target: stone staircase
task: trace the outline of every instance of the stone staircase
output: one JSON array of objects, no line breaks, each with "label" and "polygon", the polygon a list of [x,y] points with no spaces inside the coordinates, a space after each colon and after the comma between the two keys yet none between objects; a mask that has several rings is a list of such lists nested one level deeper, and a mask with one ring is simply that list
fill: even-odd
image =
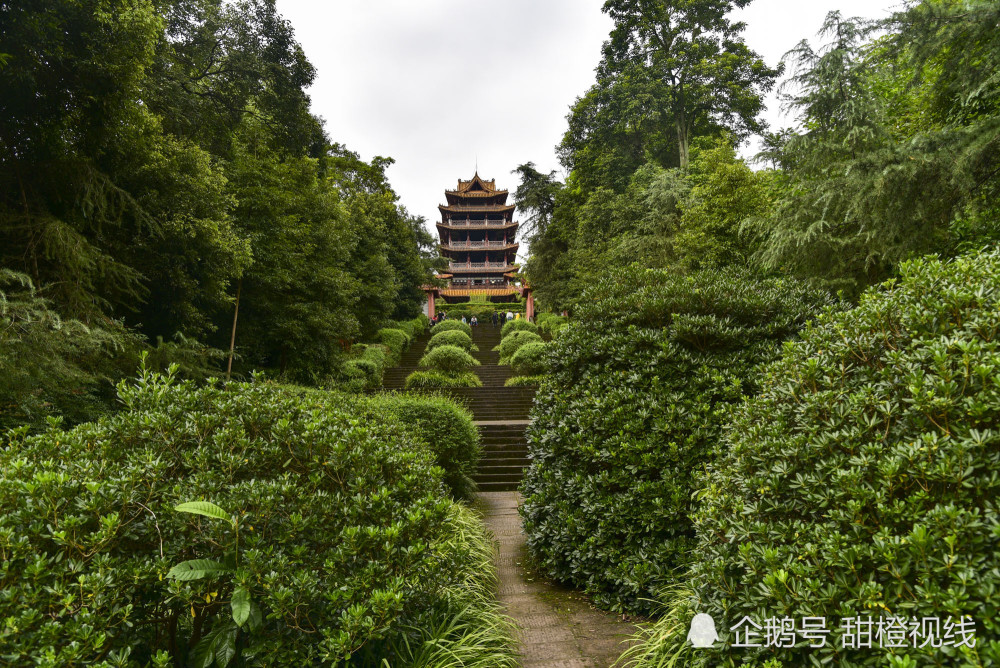
[{"label": "stone staircase", "polygon": [[[466,405],[472,412],[480,433],[483,449],[483,457],[474,479],[482,491],[509,491],[516,490],[528,465],[525,431],[535,391],[533,387],[503,387],[504,382],[512,375],[509,367],[498,365],[498,354],[492,350],[500,341],[500,329],[487,324],[473,328],[473,341],[480,349],[472,355],[482,364],[474,370],[483,382],[483,388],[457,388],[435,391],[449,394]],[[386,371],[383,383],[384,389],[403,390],[407,375],[418,368],[418,363],[425,351],[429,335],[424,334],[402,356],[400,365]]]}]

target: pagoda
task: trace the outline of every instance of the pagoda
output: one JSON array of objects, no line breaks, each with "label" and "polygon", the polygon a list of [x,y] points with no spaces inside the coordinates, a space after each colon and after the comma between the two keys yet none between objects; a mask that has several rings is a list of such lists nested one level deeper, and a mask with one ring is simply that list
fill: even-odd
[{"label": "pagoda", "polygon": [[484,180],[476,172],[472,179],[467,181],[459,180],[456,190],[445,190],[447,204],[439,205],[442,220],[437,223],[440,253],[450,261],[447,273],[440,273],[439,278],[448,280],[448,286],[440,292],[446,302],[467,301],[472,294],[485,295],[492,302],[514,301],[520,297],[521,289],[513,285],[514,274],[519,267],[516,263],[518,223],[513,220],[514,204],[507,204],[508,190],[498,190],[494,180]]}]

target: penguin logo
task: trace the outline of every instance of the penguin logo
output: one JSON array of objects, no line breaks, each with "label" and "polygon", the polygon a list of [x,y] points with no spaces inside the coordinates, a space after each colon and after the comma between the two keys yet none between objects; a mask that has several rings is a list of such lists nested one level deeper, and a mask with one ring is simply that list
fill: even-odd
[{"label": "penguin logo", "polygon": [[712,617],[705,613],[699,613],[693,617],[687,639],[696,648],[711,648],[719,638],[717,634],[714,621]]}]

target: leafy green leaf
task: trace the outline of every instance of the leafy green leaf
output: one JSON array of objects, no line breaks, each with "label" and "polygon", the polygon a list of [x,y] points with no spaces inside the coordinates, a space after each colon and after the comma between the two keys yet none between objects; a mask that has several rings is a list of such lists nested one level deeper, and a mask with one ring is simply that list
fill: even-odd
[{"label": "leafy green leaf", "polygon": [[175,511],[206,516],[227,521],[232,521],[228,513],[217,505],[210,502],[202,501],[181,503],[175,507]]},{"label": "leafy green leaf", "polygon": [[225,668],[237,654],[236,645],[236,641],[238,630],[236,627],[231,626],[221,631],[216,644],[215,655],[216,662],[220,668]]},{"label": "leafy green leaf", "polygon": [[231,570],[223,564],[213,560],[205,559],[186,560],[176,565],[168,572],[167,577],[180,581],[198,580],[207,577],[212,577]]},{"label": "leafy green leaf", "polygon": [[231,606],[234,620],[238,626],[242,627],[246,622],[250,615],[250,592],[245,588],[239,587],[234,590],[231,602]]}]

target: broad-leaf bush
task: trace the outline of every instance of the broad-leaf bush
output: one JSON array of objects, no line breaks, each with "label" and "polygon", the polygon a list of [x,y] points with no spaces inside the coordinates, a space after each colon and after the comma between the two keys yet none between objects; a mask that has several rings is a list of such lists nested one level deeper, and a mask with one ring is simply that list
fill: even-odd
[{"label": "broad-leaf bush", "polygon": [[531,466],[521,487],[525,498],[523,509],[529,549],[542,570],[555,579],[583,588],[602,606],[646,612],[654,590],[668,583],[672,574],[687,565],[694,542],[690,517],[693,473],[705,465],[716,447],[726,409],[755,389],[756,365],[776,358],[782,346],[828,298],[784,280],[754,278],[734,270],[681,276],[665,271],[631,268],[617,271],[592,287],[573,321],[550,345],[550,367],[537,392],[528,433]]},{"label": "broad-leaf bush", "polygon": [[499,352],[499,364],[509,364],[511,358],[517,351],[522,346],[532,343],[543,343],[542,339],[538,334],[522,330],[510,332],[507,336],[503,337],[501,341],[495,350]]},{"label": "broad-leaf bush", "polygon": [[447,373],[461,373],[469,371],[472,367],[481,365],[476,359],[461,347],[450,345],[441,345],[428,352],[421,359],[418,365]]},{"label": "broad-leaf bush", "polygon": [[449,345],[450,346],[457,346],[467,351],[474,351],[479,349],[473,343],[470,335],[462,331],[454,330],[448,330],[433,335],[428,342],[426,350],[430,351],[439,346]]},{"label": "broad-leaf bush", "polygon": [[515,319],[507,322],[501,327],[501,336],[505,337],[509,334],[515,331],[528,331],[534,333],[539,333],[539,327],[525,319]]},{"label": "broad-leaf bush", "polygon": [[435,453],[437,463],[444,471],[444,482],[458,498],[470,498],[477,488],[471,479],[481,456],[480,438],[471,413],[451,398],[422,394],[380,394],[370,397],[359,397],[354,404],[373,420],[380,420],[386,415],[406,425],[411,432],[422,439]]},{"label": "broad-leaf bush", "polygon": [[[994,252],[943,262],[929,258],[904,264],[899,278],[864,294],[855,310],[823,314],[764,374],[761,393],[736,411],[725,437],[721,460],[709,466],[695,525],[699,537],[690,581],[722,630],[743,617],[826,616],[833,631],[826,649],[783,650],[777,656],[792,665],[804,665],[808,658],[841,666],[885,666],[887,649],[840,650],[840,620],[846,617],[945,617],[971,615],[976,624],[978,661],[966,661],[953,646],[903,649],[920,665],[1000,665],[998,593],[1000,553],[1000,320],[1000,254]],[[734,648],[727,657],[753,656]]]},{"label": "broad-leaf bush", "polygon": [[546,369],[546,353],[548,349],[545,343],[534,342],[523,345],[511,356],[509,363],[513,372],[519,376],[534,376],[543,374]]},{"label": "broad-leaf bush", "polygon": [[436,335],[442,332],[451,331],[461,331],[471,337],[472,333],[472,330],[470,325],[454,319],[447,319],[441,321],[433,326],[430,331],[432,335]]},{"label": "broad-leaf bush", "polygon": [[[480,549],[463,537],[470,528],[454,511],[432,451],[389,409],[380,417],[350,404],[352,398],[316,392],[309,394],[260,383],[201,387],[147,372],[135,385],[120,385],[121,413],[66,431],[54,429],[35,437],[11,433],[0,453],[0,645],[5,665],[83,666],[147,664],[156,653],[176,666],[199,662],[205,638],[215,638],[222,657],[235,648],[257,665],[381,665],[383,658],[397,666],[396,652],[425,643],[427,630],[466,611],[471,582],[483,577]],[[239,517],[239,563],[227,580],[176,581],[165,577],[171,566],[192,559],[210,559],[233,565],[234,555],[221,554],[221,546],[233,544],[230,525],[173,511],[177,503],[209,500]],[[245,587],[256,607],[246,628],[232,627],[231,600],[233,586]],[[493,647],[499,666],[506,653]]]}]

